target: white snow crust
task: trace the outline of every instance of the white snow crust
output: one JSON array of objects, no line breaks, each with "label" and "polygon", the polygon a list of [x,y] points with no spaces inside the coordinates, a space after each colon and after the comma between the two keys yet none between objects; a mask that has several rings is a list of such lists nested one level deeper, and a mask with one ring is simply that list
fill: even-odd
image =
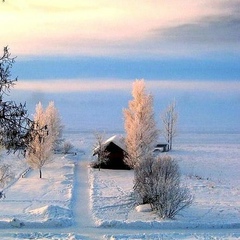
[{"label": "white snow crust", "polygon": [[[73,133],[65,134],[67,138],[74,144],[77,155],[55,155],[54,161],[43,168],[43,178],[39,179],[38,170],[30,170],[22,179],[21,175],[27,167],[23,158],[11,155],[3,155],[4,161],[15,161],[14,169],[16,176],[3,190],[6,195],[5,199],[0,200],[0,239],[67,239],[71,240],[78,239],[227,239],[240,239],[240,162],[240,134],[228,134],[220,135],[204,134],[182,135],[174,145],[174,150],[169,153],[179,164],[182,175],[182,183],[189,188],[194,196],[194,202],[190,207],[182,211],[172,220],[160,220],[155,212],[150,211],[149,206],[137,206],[134,201],[132,189],[133,185],[133,170],[122,170],[92,169],[87,166],[91,160],[94,137],[92,133]],[[74,195],[75,187],[89,187],[84,197]],[[77,180],[76,167],[79,162],[84,163],[80,165],[81,171],[85,171],[87,177],[82,178],[82,173]],[[89,216],[82,215],[80,211],[75,212],[78,205],[88,209]],[[10,224],[13,218],[22,223],[20,227],[15,227]],[[93,222],[87,227],[83,220],[92,218]]]}]

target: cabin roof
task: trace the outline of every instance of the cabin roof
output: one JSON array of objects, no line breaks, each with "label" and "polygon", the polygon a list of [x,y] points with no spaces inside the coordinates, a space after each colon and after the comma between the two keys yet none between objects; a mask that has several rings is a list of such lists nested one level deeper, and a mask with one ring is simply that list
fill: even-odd
[{"label": "cabin roof", "polygon": [[[103,144],[105,148],[111,143],[113,143],[124,151],[126,152],[126,148],[124,138],[122,136],[118,135],[115,135],[106,140]],[[99,147],[96,147],[93,152],[94,152],[93,156],[94,155],[98,152]]]},{"label": "cabin roof", "polygon": [[111,137],[104,142],[105,147],[107,147],[111,142],[118,146],[119,147],[126,152],[126,148],[125,144],[124,139],[122,136],[118,135],[115,135]]}]

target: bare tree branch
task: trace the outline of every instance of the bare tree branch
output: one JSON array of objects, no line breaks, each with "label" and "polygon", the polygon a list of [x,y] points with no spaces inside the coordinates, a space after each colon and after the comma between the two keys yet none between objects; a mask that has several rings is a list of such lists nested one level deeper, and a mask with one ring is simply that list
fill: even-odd
[{"label": "bare tree branch", "polygon": [[178,114],[176,110],[176,103],[174,100],[167,108],[161,116],[164,127],[163,132],[164,136],[166,140],[169,145],[169,150],[173,149],[172,148],[173,139],[176,135],[177,133],[177,129],[176,127],[178,119]]},{"label": "bare tree branch", "polygon": [[99,170],[99,171],[103,164],[104,164],[109,160],[108,155],[109,157],[109,153],[110,152],[106,151],[105,140],[105,138],[103,133],[96,132],[94,135],[95,135],[95,139],[96,139],[95,143],[93,147],[93,154],[96,155],[97,153],[97,161],[92,163],[91,166],[96,168],[97,166]]},{"label": "bare tree branch", "polygon": [[137,200],[139,204],[146,203],[150,204],[152,210],[156,211],[160,218],[173,218],[178,212],[192,204],[193,197],[187,188],[181,186],[180,181],[180,173],[179,168],[176,162],[168,156],[164,155],[165,156],[160,156],[156,159],[151,157],[140,163],[135,170],[135,181],[134,190],[137,197]]}]

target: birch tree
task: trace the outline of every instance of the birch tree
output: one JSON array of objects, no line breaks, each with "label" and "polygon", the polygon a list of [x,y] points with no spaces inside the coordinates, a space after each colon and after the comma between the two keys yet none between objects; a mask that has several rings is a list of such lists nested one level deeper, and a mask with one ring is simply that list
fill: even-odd
[{"label": "birch tree", "polygon": [[[38,135],[33,135],[32,140],[29,145],[26,155],[28,164],[34,169],[38,169],[39,171],[39,177],[42,178],[42,168],[52,160],[53,148],[53,138],[50,136],[46,130],[46,134]],[[36,112],[34,116],[34,120],[37,124],[37,127],[44,128],[44,126],[47,130],[46,120],[46,116],[43,108],[41,103],[36,104]]]},{"label": "birch tree", "polygon": [[161,117],[163,124],[164,129],[163,130],[163,134],[169,146],[169,150],[171,150],[172,149],[173,139],[176,136],[177,132],[177,128],[178,114],[176,110],[176,102],[174,101],[170,104],[169,105],[161,116]]},{"label": "birch tree", "polygon": [[144,80],[136,80],[133,84],[133,88],[132,92],[133,100],[129,101],[129,105],[128,109],[123,110],[124,115],[126,136],[125,142],[127,151],[127,155],[125,159],[126,164],[131,168],[135,168],[137,164],[145,159],[152,154],[153,149],[158,137],[158,132],[155,121],[154,117],[153,104],[153,99],[152,95],[146,92],[145,84]]},{"label": "birch tree", "polygon": [[48,134],[52,137],[53,145],[53,149],[56,150],[57,150],[58,147],[62,140],[62,133],[63,127],[61,123],[61,119],[58,111],[53,101],[51,101],[46,109],[45,113],[45,117],[46,121],[45,123],[47,126],[48,130]]}]

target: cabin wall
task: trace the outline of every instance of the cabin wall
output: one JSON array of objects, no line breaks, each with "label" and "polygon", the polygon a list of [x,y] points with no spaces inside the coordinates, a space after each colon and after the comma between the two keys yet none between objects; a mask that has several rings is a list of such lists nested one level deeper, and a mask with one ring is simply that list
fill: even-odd
[{"label": "cabin wall", "polygon": [[119,147],[113,143],[112,142],[106,147],[106,151],[109,153],[108,158],[109,160],[105,163],[101,165],[102,168],[115,169],[129,169],[129,168],[124,162],[124,151]]}]

